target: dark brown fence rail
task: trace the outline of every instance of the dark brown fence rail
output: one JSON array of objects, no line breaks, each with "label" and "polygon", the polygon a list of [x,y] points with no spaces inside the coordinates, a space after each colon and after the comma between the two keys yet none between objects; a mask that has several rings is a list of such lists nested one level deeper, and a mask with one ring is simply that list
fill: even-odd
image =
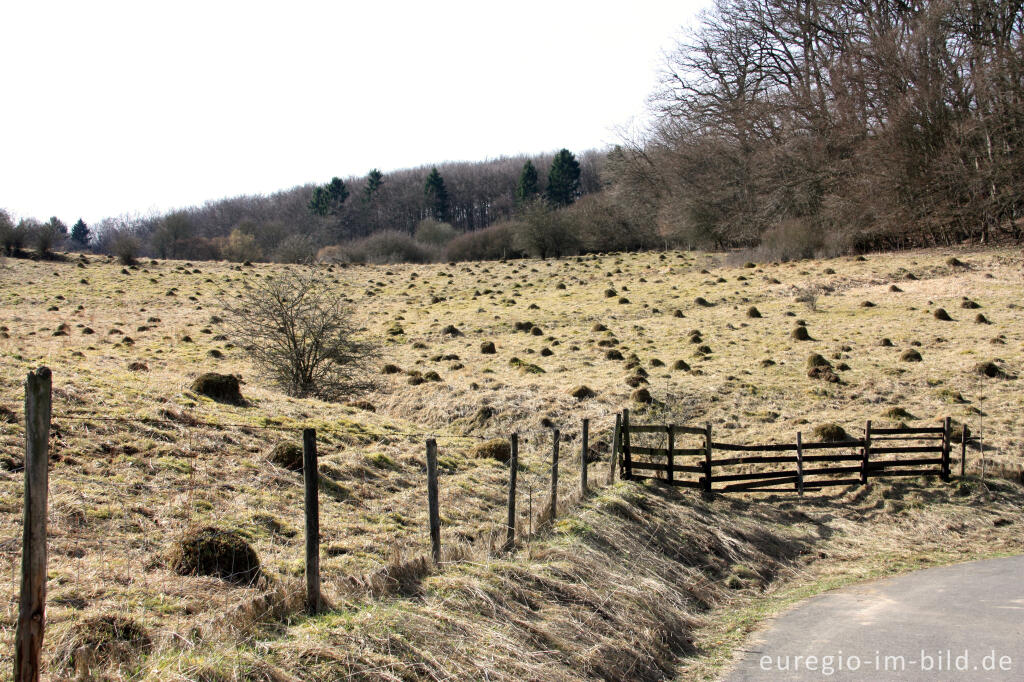
[{"label": "dark brown fence rail", "polygon": [[[950,481],[950,418],[945,418],[940,426],[923,428],[873,428],[870,420],[865,425],[863,437],[821,442],[804,442],[800,432],[793,443],[741,444],[714,441],[710,424],[701,427],[686,425],[635,425],[630,423],[628,410],[622,416],[620,472],[622,478],[628,480],[656,480],[672,485],[719,492],[779,492],[791,489],[799,493],[831,487],[866,484],[870,478],[937,475],[944,481]],[[635,444],[634,438],[639,436],[658,444]],[[729,454],[716,457],[716,452]]]}]

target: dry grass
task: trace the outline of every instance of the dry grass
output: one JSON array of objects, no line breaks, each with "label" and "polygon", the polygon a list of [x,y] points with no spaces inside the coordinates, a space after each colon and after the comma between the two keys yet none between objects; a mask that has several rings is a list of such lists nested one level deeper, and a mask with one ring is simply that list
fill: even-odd
[{"label": "dry grass", "polygon": [[[949,249],[724,269],[715,255],[685,253],[614,255],[560,261],[357,267],[332,271],[348,291],[367,333],[385,338],[384,363],[403,370],[382,375],[380,392],[364,396],[378,412],[315,400],[293,400],[264,387],[215,318],[244,285],[281,267],[161,261],[124,270],[109,260],[57,263],[8,260],[0,271],[0,558],[9,576],[17,575],[23,437],[20,421],[23,376],[39,363],[55,370],[54,463],[52,473],[48,657],[62,666],[58,642],[71,641],[76,624],[113,614],[136,622],[153,641],[146,658],[111,663],[105,675],[130,679],[275,679],[300,666],[413,678],[448,665],[473,677],[493,658],[498,678],[552,667],[552,677],[573,676],[586,651],[617,660],[616,641],[631,643],[639,677],[667,668],[689,645],[669,639],[643,613],[643,589],[684,590],[711,580],[673,565],[675,548],[655,543],[646,588],[623,582],[638,525],[697,521],[705,507],[747,503],[638,492],[630,485],[590,501],[580,518],[556,523],[550,540],[539,541],[517,559],[491,557],[500,542],[507,471],[499,462],[470,454],[479,439],[521,432],[521,523],[526,529],[529,490],[539,519],[546,492],[550,434],[546,426],[563,429],[563,493],[566,500],[577,478],[579,418],[591,417],[591,444],[606,444],[611,414],[626,405],[642,420],[711,421],[726,441],[789,440],[813,424],[838,423],[854,437],[867,419],[883,422],[896,405],[925,422],[949,414],[974,434],[969,463],[977,473],[983,440],[987,475],[1020,476],[1024,427],[1016,418],[1024,404],[1018,377],[1024,364],[1021,253],[1011,250],[955,251],[968,268],[948,266]],[[294,616],[302,573],[302,476],[269,463],[274,443],[316,427],[326,482],[322,490],[323,568],[327,593],[340,609],[312,622]],[[216,578],[176,576],[167,560],[172,541],[188,529],[211,525],[237,531],[255,548],[269,583],[266,586],[234,587]],[[439,437],[445,543],[464,562],[420,576],[417,558],[426,552],[423,439]],[[558,595],[580,593],[597,604],[635,604],[605,624],[606,649],[591,649],[575,609],[582,603]],[[762,528],[772,505],[738,506],[730,520],[740,547],[761,532],[785,545],[806,540]],[[199,373],[241,374],[244,406],[213,402],[189,390]],[[621,526],[587,519],[613,517],[602,505],[644,495],[656,506]],[[935,320],[932,310],[953,309],[966,297],[979,305],[992,324]],[[809,352],[842,362],[841,383],[814,381],[805,375]],[[664,620],[688,631],[701,608],[666,597]],[[361,598],[351,585],[391,584],[381,575],[402,575],[400,593],[414,597]],[[723,564],[792,561],[755,542]],[[16,613],[15,581],[7,581],[1,646],[9,653]],[[442,644],[418,638],[414,629],[436,617],[458,632]],[[557,575],[556,590],[546,576],[525,606],[508,603],[531,574]],[[631,405],[627,379],[648,366],[645,386],[655,402]],[[694,328],[710,351],[691,358],[688,339]],[[803,316],[813,341],[793,341],[788,334]],[[813,310],[795,300],[807,288],[818,291]],[[581,523],[597,531],[577,537],[559,524]],[[979,374],[979,362],[996,362],[1003,376]],[[900,362],[902,350],[920,348],[923,360]],[[388,628],[406,622],[413,630],[399,641]],[[569,391],[584,384],[595,395],[580,401]],[[617,304],[603,293],[611,286],[631,303]],[[409,385],[410,371],[439,380]],[[890,499],[877,514],[904,514]],[[673,369],[651,362],[686,355]],[[521,620],[502,623],[496,614],[518,613]],[[843,535],[854,538],[858,526],[849,518]],[[482,354],[481,343],[494,342],[495,354]],[[878,347],[878,338],[891,338],[893,347]]]}]

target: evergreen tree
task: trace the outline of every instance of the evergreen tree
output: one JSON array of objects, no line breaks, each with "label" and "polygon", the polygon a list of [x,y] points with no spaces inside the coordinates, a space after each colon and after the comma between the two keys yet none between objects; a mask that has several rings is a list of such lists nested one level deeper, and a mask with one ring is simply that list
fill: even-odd
[{"label": "evergreen tree", "polygon": [[71,232],[71,239],[81,246],[88,246],[93,237],[90,229],[84,221],[80,218],[73,226]]},{"label": "evergreen tree", "polygon": [[383,174],[379,169],[373,168],[368,174],[366,180],[366,185],[364,189],[365,197],[365,201],[370,201],[379,190],[383,183]]},{"label": "evergreen tree", "polygon": [[534,199],[539,193],[537,169],[530,160],[527,160],[521,172],[516,190],[516,199],[518,204],[522,206]]},{"label": "evergreen tree", "polygon": [[426,180],[425,187],[425,195],[430,213],[433,218],[441,222],[447,222],[449,218],[449,197],[443,178],[435,166],[433,167]]},{"label": "evergreen tree", "polygon": [[309,212],[322,217],[330,215],[337,215],[349,194],[347,187],[342,179],[334,177],[327,185],[315,187],[308,205]]},{"label": "evergreen tree", "polygon": [[66,225],[56,216],[52,216],[46,224],[52,234],[60,238],[66,238],[68,235],[68,230]]},{"label": "evergreen tree", "polygon": [[574,155],[566,149],[562,149],[555,156],[550,169],[548,179],[547,196],[548,200],[553,206],[562,207],[570,205],[578,198],[580,191],[580,166]]}]

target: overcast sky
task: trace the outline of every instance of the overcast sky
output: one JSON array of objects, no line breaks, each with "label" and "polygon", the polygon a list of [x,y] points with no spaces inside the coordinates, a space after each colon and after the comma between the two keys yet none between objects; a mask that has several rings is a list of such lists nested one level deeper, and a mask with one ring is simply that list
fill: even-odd
[{"label": "overcast sky", "polygon": [[575,152],[616,142],[615,128],[645,117],[645,104],[664,54],[708,0],[606,2],[602,1],[324,2],[139,2],[25,0],[2,2],[0,52],[0,205],[19,217],[56,215],[66,222],[194,205],[230,195],[265,193],[340,176],[363,175],[373,167],[389,170],[448,160],[474,160],[568,148]]}]

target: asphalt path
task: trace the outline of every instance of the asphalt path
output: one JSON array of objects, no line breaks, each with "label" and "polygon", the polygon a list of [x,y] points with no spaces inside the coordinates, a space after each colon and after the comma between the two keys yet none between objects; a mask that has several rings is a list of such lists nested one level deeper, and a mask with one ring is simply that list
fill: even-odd
[{"label": "asphalt path", "polygon": [[723,678],[729,682],[800,680],[972,680],[1024,680],[1024,555],[922,570],[904,576],[856,585],[813,597],[771,620],[763,631],[751,635],[732,671]]}]

